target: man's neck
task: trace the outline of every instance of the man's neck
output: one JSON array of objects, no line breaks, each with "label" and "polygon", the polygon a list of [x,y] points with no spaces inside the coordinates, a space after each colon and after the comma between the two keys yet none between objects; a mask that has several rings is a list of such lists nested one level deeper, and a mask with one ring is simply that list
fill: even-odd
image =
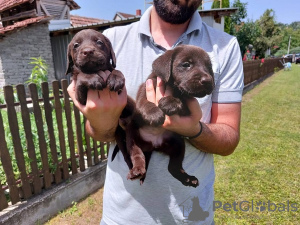
[{"label": "man's neck", "polygon": [[150,27],[152,36],[156,44],[158,44],[167,49],[170,49],[175,43],[182,34],[186,31],[189,24],[190,20],[182,24],[171,24],[164,21],[159,17],[154,7],[153,7],[151,12],[150,21]]}]

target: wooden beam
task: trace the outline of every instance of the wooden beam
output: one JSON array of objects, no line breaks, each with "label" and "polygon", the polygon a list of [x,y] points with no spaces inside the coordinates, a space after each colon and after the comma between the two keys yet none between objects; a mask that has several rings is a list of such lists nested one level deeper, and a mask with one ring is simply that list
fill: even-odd
[{"label": "wooden beam", "polygon": [[48,0],[42,0],[42,2],[44,2],[46,4],[51,5],[55,5],[53,6],[58,5],[66,5],[67,4],[66,1],[57,1],[53,2],[53,0],[49,1],[50,0],[46,1]]},{"label": "wooden beam", "polygon": [[40,0],[36,0],[36,5],[38,16],[41,16],[42,14],[41,9]]},{"label": "wooden beam", "polygon": [[60,20],[63,20],[69,7],[66,5],[64,8],[64,9],[60,17]]},{"label": "wooden beam", "polygon": [[67,13],[67,18],[70,19],[70,8],[68,6]]},{"label": "wooden beam", "polygon": [[42,2],[40,3],[42,10],[43,8],[44,13],[48,16],[50,16],[49,12],[48,11]]},{"label": "wooden beam", "polygon": [[7,21],[15,20],[27,17],[36,17],[37,15],[36,10],[34,9],[32,10],[27,11],[19,13],[18,13],[12,16],[4,17],[1,19],[2,22]]}]

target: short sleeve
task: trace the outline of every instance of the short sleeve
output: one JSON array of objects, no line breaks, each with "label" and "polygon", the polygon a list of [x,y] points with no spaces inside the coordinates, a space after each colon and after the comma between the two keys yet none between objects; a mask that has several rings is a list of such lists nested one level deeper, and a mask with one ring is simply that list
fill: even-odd
[{"label": "short sleeve", "polygon": [[221,63],[220,73],[217,78],[215,88],[212,94],[212,101],[218,103],[230,103],[241,102],[244,85],[244,80],[243,65],[241,57],[240,48],[236,38],[233,38],[229,44],[225,52],[220,57],[222,64]]}]

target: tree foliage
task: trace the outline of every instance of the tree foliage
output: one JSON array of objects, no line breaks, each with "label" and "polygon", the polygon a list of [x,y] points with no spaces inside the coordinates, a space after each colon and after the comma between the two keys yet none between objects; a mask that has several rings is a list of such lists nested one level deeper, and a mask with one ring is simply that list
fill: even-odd
[{"label": "tree foliage", "polygon": [[267,9],[257,22],[256,22],[260,28],[261,31],[260,35],[255,41],[254,45],[256,50],[256,54],[260,57],[265,57],[265,53],[267,49],[272,49],[279,42],[281,38],[279,26],[276,24],[275,17],[275,12],[271,9]]},{"label": "tree foliage", "polygon": [[247,22],[240,25],[238,30],[235,31],[235,34],[239,43],[241,51],[241,54],[244,55],[247,49],[249,44],[254,44],[259,36],[261,36],[261,30],[258,25],[258,24],[252,21],[247,21]]}]

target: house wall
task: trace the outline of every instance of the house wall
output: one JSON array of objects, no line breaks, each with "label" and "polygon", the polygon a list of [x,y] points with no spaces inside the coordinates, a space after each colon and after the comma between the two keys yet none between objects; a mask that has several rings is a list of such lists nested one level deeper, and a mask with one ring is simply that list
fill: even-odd
[{"label": "house wall", "polygon": [[214,28],[219,30],[224,31],[224,17],[221,17],[221,23],[216,23],[213,17],[211,16],[205,16],[201,17],[203,22],[204,22],[208,25]]},{"label": "house wall", "polygon": [[49,67],[48,72],[48,81],[55,80],[53,59],[48,26],[47,22],[43,24],[38,24],[29,26],[11,33],[7,34],[7,36],[0,40],[0,88],[6,85],[12,84],[13,85],[20,83],[25,83],[29,76],[30,76],[33,65],[27,64],[31,61],[30,57],[37,57],[41,56],[45,60]]}]

